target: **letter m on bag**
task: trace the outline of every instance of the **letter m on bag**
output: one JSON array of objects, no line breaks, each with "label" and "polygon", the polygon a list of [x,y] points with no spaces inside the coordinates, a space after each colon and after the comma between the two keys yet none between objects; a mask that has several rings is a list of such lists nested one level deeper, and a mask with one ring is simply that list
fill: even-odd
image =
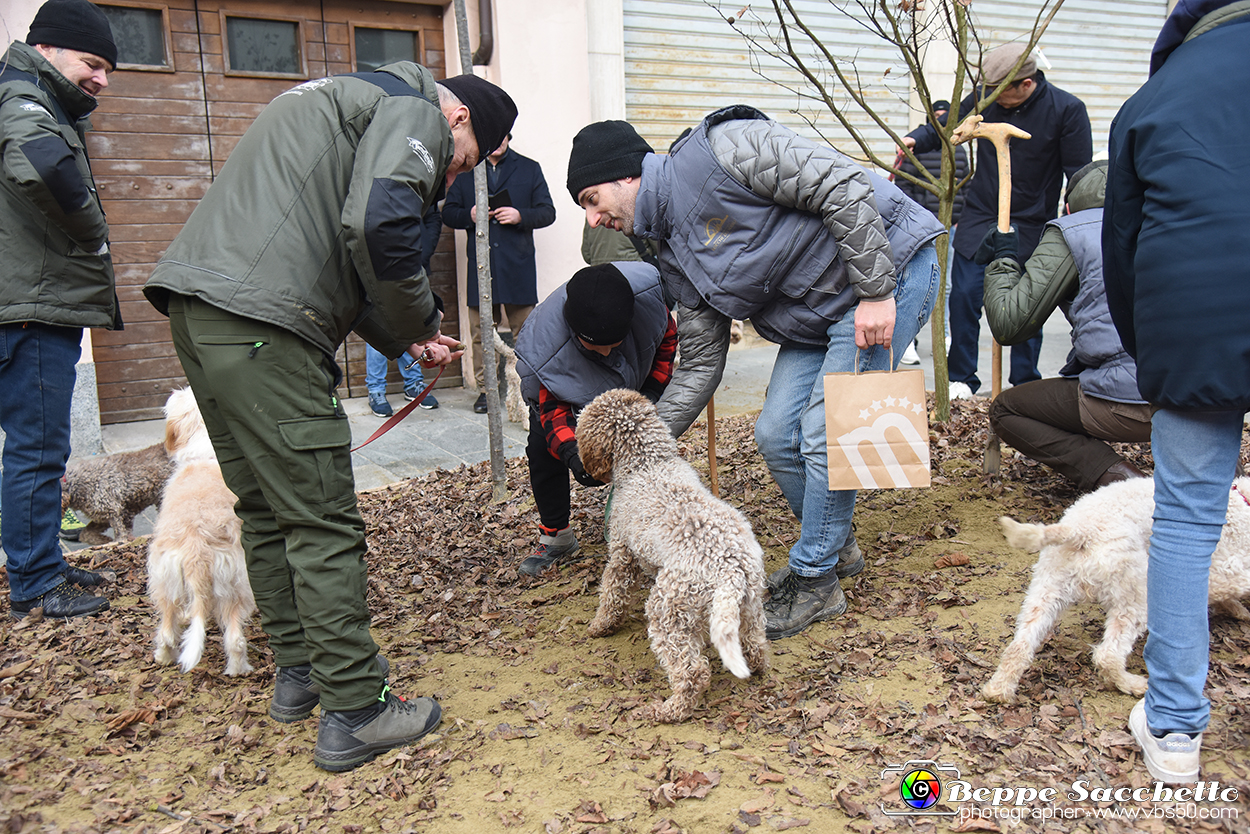
[{"label": "letter m on bag", "polygon": [[827,374],[824,380],[829,489],[885,489],[930,486],[930,461],[923,372],[918,370]]}]

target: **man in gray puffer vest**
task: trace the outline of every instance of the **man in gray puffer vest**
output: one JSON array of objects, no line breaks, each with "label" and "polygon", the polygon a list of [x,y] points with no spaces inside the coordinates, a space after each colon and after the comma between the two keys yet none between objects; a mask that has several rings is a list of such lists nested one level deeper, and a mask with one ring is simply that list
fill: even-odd
[{"label": "man in gray puffer vest", "polygon": [[84,327],[122,328],[105,216],[90,169],[85,140],[91,114],[118,58],[107,17],[86,0],[50,0],[37,11],[25,43],[14,42],[0,60],[0,274],[0,427],[4,429],[3,520],[11,615],[22,618],[38,607],[47,618],[65,618],[97,614],[110,606],[107,599],[83,590],[103,582],[101,575],[67,565],[57,537],[61,519],[61,481],[70,452],[72,398]]},{"label": "man in gray puffer vest", "polygon": [[1107,161],[1096,161],[1075,172],[1066,192],[1067,216],[1047,223],[1038,245],[1022,268],[1019,262],[1017,232],[988,232],[975,260],[980,264],[993,257],[985,272],[985,313],[993,335],[1003,345],[1016,345],[1036,335],[1055,308],[1060,307],[1071,324],[1073,347],[1059,378],[1036,380],[1003,390],[990,406],[990,422],[996,434],[1014,448],[1060,472],[1086,491],[1117,481],[1146,476],[1104,442],[1149,442],[1151,430],[1151,411],[1138,392],[1135,361],[1125,350],[1111,319],[1103,278],[1102,227]]},{"label": "man in gray puffer vest", "polygon": [[422,264],[423,217],[447,183],[477,163],[480,148],[494,149],[510,129],[518,111],[504,90],[469,74],[438,81],[427,68],[403,60],[372,71],[311,80],[278,95],[249,127],[201,202],[153,271],[143,292],[169,318],[174,344],[209,431],[226,485],[235,493],[250,583],[278,669],[269,716],[284,723],[303,719],[322,706],[313,763],[326,770],[345,771],[433,731],[440,721],[441,707],[430,697],[403,700],[389,691],[386,662],[371,636],[367,597],[365,526],[357,507],[350,453],[351,428],[335,393],[341,375],[333,354],[353,329],[389,360],[405,354],[427,367],[447,364],[460,356],[455,340],[440,333],[441,316]]},{"label": "man in gray puffer vest", "polygon": [[749,107],[740,105],[716,111],[675,143],[667,156],[656,155],[630,125],[616,120],[588,125],[574,138],[567,187],[592,226],[607,225],[636,237],[660,241],[660,269],[667,294],[676,303],[681,357],[672,382],[657,406],[675,436],[685,431],[710,399],[724,372],[731,319],[750,319],[760,335],[781,345],[756,429],[756,443],[803,529],[785,568],[768,579],[772,596],[765,609],[770,640],[798,633],[816,621],[838,616],[848,605],[837,580],[862,571],[863,561],[850,527],[856,491],[828,491],[823,375],[851,371],[890,368],[893,345],[908,346],[929,315],[937,296],[938,266],[933,241],[943,230],[934,217],[882,177],[871,174],[833,148],[808,141]]}]

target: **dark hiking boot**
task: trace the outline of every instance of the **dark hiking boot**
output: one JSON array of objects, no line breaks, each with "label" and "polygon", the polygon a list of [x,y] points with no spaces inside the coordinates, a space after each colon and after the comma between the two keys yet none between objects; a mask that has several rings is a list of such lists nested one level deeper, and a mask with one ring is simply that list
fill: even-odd
[{"label": "dark hiking boot", "polygon": [[70,566],[65,571],[64,575],[67,582],[83,588],[92,588],[116,581],[116,574],[112,571],[95,572]]},{"label": "dark hiking boot", "polygon": [[812,578],[803,577],[792,573],[785,578],[778,589],[764,605],[766,636],[771,641],[799,633],[815,622],[835,617],[845,612],[848,605],[834,570],[824,575]]},{"label": "dark hiking boot", "polygon": [[[857,575],[864,569],[865,563],[863,555],[853,535],[849,542],[839,552],[839,559],[835,569],[836,574],[839,579],[852,577]],[[766,586],[771,593],[776,594],[785,578],[791,573],[788,565],[768,575]]]},{"label": "dark hiking boot", "polygon": [[409,701],[391,693],[388,685],[379,697],[378,702],[362,709],[346,711],[322,710],[317,740],[314,750],[314,762],[317,767],[334,772],[349,770],[371,760],[381,753],[416,741],[435,729],[441,721],[441,708],[433,698],[423,697]]},{"label": "dark hiking boot", "polygon": [[[287,667],[279,667],[276,674],[274,694],[269,710],[269,716],[280,723],[290,723],[305,719],[310,716],[313,708],[318,705],[320,696],[320,686],[311,677],[312,668],[309,663],[297,666]],[[389,663],[385,657],[377,654],[376,662],[384,678],[389,674]]]},{"label": "dark hiking boot", "polygon": [[1145,478],[1151,477],[1126,460],[1121,460],[1110,467],[1098,478],[1094,485],[1095,489],[1114,483],[1126,480]]},{"label": "dark hiking boot", "polygon": [[576,553],[580,547],[570,527],[566,527],[555,536],[540,533],[540,540],[537,549],[521,563],[518,569],[520,573],[537,577],[550,567]]},{"label": "dark hiking boot", "polygon": [[60,584],[34,599],[22,601],[10,600],[11,616],[16,619],[24,618],[37,608],[42,608],[44,617],[62,619],[97,614],[109,608],[109,602],[106,598],[92,595],[73,584],[63,580]]}]

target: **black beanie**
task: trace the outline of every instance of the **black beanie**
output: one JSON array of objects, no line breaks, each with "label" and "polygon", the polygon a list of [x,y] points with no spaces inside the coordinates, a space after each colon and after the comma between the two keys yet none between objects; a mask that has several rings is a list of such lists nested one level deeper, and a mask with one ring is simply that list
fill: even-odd
[{"label": "black beanie", "polygon": [[567,186],[575,204],[581,191],[590,186],[641,175],[643,158],[654,150],[628,122],[617,120],[607,120],[585,126],[574,138],[568,166]]},{"label": "black beanie", "polygon": [[117,50],[109,22],[103,11],[86,0],[47,0],[36,13],[26,40],[29,45],[45,44],[49,46],[72,49],[98,56],[108,62],[111,68],[115,69],[117,64]]},{"label": "black beanie", "polygon": [[612,264],[601,264],[580,269],[566,284],[566,298],[563,311],[565,320],[576,335],[592,345],[613,345],[623,341],[628,334],[634,314],[635,296],[628,279]]},{"label": "black beanie", "polygon": [[440,83],[454,94],[470,111],[472,128],[478,144],[479,160],[484,159],[500,145],[511,130],[518,113],[515,103],[505,91],[490,82],[471,74],[463,74],[444,79]]}]

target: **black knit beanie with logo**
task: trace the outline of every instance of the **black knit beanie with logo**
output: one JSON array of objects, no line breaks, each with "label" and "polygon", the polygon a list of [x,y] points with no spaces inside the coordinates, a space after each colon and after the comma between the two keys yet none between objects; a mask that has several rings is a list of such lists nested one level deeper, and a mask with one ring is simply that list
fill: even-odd
[{"label": "black knit beanie with logo", "polygon": [[590,186],[641,175],[643,158],[654,150],[628,122],[617,120],[607,120],[585,126],[574,138],[568,166],[567,187],[576,204],[580,192]]},{"label": "black knit beanie with logo", "polygon": [[92,54],[104,59],[115,69],[117,64],[117,50],[109,22],[103,11],[86,0],[49,0],[40,7],[31,25],[26,41],[30,45],[43,44],[49,46],[71,49]]},{"label": "black knit beanie with logo", "polygon": [[439,83],[452,92],[469,110],[472,129],[478,145],[479,159],[484,159],[497,148],[512,129],[518,113],[516,105],[507,92],[486,80],[471,74],[463,74],[443,79]]},{"label": "black knit beanie with logo", "polygon": [[592,345],[614,345],[623,341],[628,334],[634,317],[635,295],[628,280],[613,264],[602,264],[584,268],[575,273],[566,286],[566,297],[563,313],[566,322],[576,335]]}]

